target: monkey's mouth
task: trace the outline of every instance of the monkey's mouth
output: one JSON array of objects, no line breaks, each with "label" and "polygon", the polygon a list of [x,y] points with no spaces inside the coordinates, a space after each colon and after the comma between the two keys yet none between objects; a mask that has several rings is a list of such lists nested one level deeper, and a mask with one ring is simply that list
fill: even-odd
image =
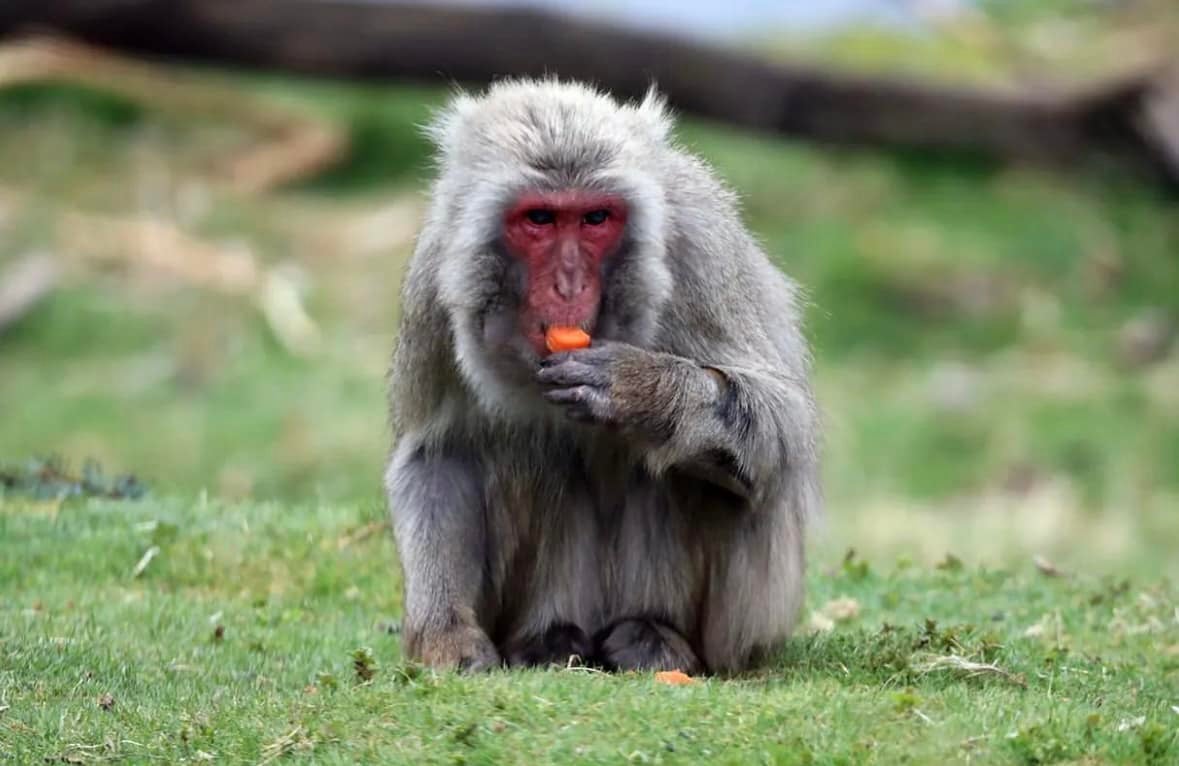
[{"label": "monkey's mouth", "polygon": [[575,328],[585,332],[592,340],[597,326],[597,316],[592,316],[584,319],[569,321],[541,321],[534,324],[531,331],[524,333],[534,352],[541,358],[548,356],[550,352],[547,340],[550,329],[566,329]]},{"label": "monkey's mouth", "polygon": [[596,318],[592,318],[583,321],[566,323],[562,322],[541,322],[538,326],[539,334],[543,336],[552,328],[574,328],[579,329],[592,337],[596,324]]}]

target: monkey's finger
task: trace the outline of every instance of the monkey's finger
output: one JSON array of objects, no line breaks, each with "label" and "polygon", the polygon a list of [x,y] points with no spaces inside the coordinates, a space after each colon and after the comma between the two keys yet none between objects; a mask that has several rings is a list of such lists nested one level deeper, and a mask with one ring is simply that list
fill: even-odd
[{"label": "monkey's finger", "polygon": [[614,341],[595,341],[588,347],[551,353],[540,360],[541,367],[556,366],[569,361],[578,361],[583,362],[604,360],[610,358],[617,353],[625,345]]},{"label": "monkey's finger", "polygon": [[539,364],[543,368],[555,366],[570,360],[574,352],[570,351],[561,351],[552,353],[541,358]]},{"label": "monkey's finger", "polygon": [[590,347],[565,352],[567,359],[589,364],[599,364],[617,359],[622,356],[639,351],[636,347],[616,341],[609,340],[595,341]]},{"label": "monkey's finger", "polygon": [[543,392],[544,399],[552,403],[565,405],[572,404],[587,403],[591,401],[595,392],[590,386],[581,385],[572,387],[556,388]]},{"label": "monkey's finger", "polygon": [[543,385],[562,386],[590,385],[602,386],[607,383],[608,375],[606,371],[600,368],[572,360],[553,366],[543,367],[536,377]]},{"label": "monkey's finger", "polygon": [[585,422],[610,423],[614,422],[613,410],[611,397],[601,390],[586,386],[579,386],[565,389],[554,389],[543,394],[547,400],[563,407],[568,417],[576,421]]}]

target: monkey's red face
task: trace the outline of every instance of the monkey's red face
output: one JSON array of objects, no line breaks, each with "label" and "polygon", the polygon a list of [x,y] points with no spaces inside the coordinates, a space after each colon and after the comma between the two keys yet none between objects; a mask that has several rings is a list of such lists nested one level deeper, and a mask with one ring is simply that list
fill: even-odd
[{"label": "monkey's red face", "polygon": [[510,254],[524,263],[527,273],[527,282],[520,317],[521,331],[541,356],[546,355],[545,330],[550,326],[577,326],[592,334],[601,302],[603,264],[620,250],[628,209],[620,197],[582,191],[563,191],[523,194],[508,211],[505,221],[505,243]]}]

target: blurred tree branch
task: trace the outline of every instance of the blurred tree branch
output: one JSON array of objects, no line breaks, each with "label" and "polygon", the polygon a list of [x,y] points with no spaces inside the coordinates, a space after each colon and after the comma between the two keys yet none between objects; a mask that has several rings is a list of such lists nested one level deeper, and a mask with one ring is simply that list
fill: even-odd
[{"label": "blurred tree branch", "polygon": [[52,293],[57,286],[60,278],[60,269],[56,261],[51,255],[44,253],[34,253],[25,256],[6,266],[0,266],[0,333],[22,318]]},{"label": "blurred tree branch", "polygon": [[0,9],[0,35],[44,26],[98,44],[138,53],[337,77],[411,79],[416,81],[482,83],[499,76],[553,74],[593,81],[622,96],[636,96],[654,80],[679,110],[749,128],[829,143],[970,154],[1066,167],[1091,156],[1113,157],[1155,179],[1179,188],[1179,87],[1173,74],[1151,71],[1096,85],[1083,92],[1033,93],[954,88],[888,78],[837,74],[806,66],[773,64],[745,54],[662,35],[617,28],[531,9],[389,4],[347,0],[108,0],[7,0]]},{"label": "blurred tree branch", "polygon": [[317,173],[337,162],[347,151],[347,138],[339,128],[324,120],[283,107],[269,100],[243,94],[240,90],[183,77],[175,71],[116,56],[99,49],[51,37],[37,36],[0,44],[0,88],[35,82],[71,82],[122,95],[132,100],[175,112],[208,116],[215,115],[255,129],[261,140],[218,161],[215,176],[239,192],[258,193]]}]

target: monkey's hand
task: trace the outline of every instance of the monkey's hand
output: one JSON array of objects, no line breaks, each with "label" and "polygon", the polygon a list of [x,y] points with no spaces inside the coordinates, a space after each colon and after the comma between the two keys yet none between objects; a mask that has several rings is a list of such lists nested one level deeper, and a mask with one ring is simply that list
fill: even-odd
[{"label": "monkey's hand", "polygon": [[[570,418],[614,427],[643,449],[645,463],[657,474],[671,468],[682,469],[743,499],[754,500],[781,489],[797,467],[809,476],[816,449],[813,443],[814,408],[808,392],[788,375],[769,368],[727,366],[713,367],[682,357],[615,342],[596,342],[591,348],[549,355],[542,363],[538,377],[547,400],[565,408]],[[799,484],[800,491],[817,492],[810,484]]]},{"label": "monkey's hand", "polygon": [[624,343],[607,341],[597,342],[590,348],[554,354],[544,359],[538,376],[547,400],[563,407],[571,419],[618,427],[650,443],[659,444],[671,439],[681,418],[692,411],[714,405],[720,392],[720,378],[692,361],[669,354],[654,352]]},{"label": "monkey's hand", "polygon": [[658,471],[675,465],[739,497],[748,499],[752,489],[750,481],[739,467],[739,459],[722,427],[716,426],[716,410],[727,385],[724,373],[679,356],[651,351],[623,343],[604,342],[586,349],[555,354],[544,360],[538,376],[547,400],[566,408],[567,415],[575,420],[613,426],[643,448],[649,464]]},{"label": "monkey's hand", "polygon": [[425,629],[417,631],[407,631],[406,640],[407,653],[414,659],[434,668],[459,670],[465,672],[477,672],[491,669],[501,664],[501,658],[496,648],[484,631],[476,626],[460,621],[456,621],[442,629]]}]

